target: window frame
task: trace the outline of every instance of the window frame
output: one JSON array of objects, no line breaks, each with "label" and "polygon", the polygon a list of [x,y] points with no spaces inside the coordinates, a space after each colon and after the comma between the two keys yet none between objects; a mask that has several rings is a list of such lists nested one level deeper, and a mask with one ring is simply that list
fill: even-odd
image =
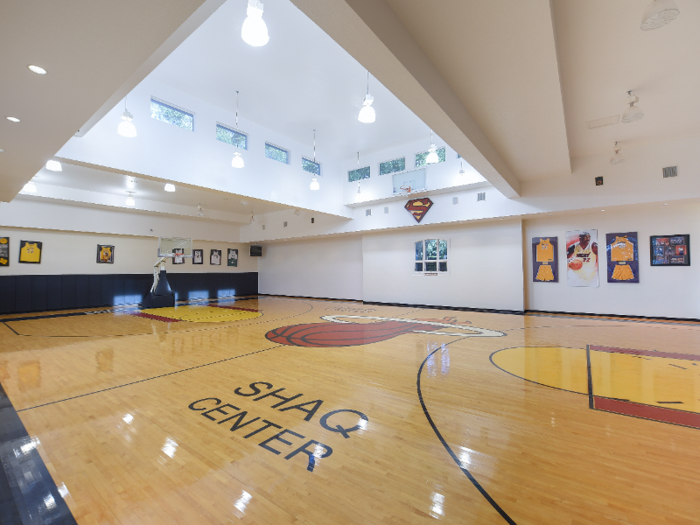
[{"label": "window frame", "polygon": [[[351,183],[360,181],[368,179],[371,177],[371,167],[372,166],[368,165],[352,170],[348,170],[348,182]],[[354,172],[361,170],[365,170],[363,169],[369,169],[368,176],[364,177],[353,180],[350,179],[350,175],[353,171]]]},{"label": "window frame", "polygon": [[[155,120],[172,125],[180,129],[188,131],[195,132],[196,118],[196,113],[189,110],[153,96],[151,96],[150,99],[149,112],[149,116]],[[164,106],[170,109],[184,113],[192,117],[192,127],[191,129],[179,126],[171,122],[159,119],[155,117],[151,114],[151,106],[154,102],[158,105]]]},{"label": "window frame", "polygon": [[[427,238],[414,242],[413,255],[413,274],[419,276],[434,276],[449,275],[451,266],[448,262],[450,259],[450,253],[451,249],[449,239],[435,237],[433,238]],[[427,247],[426,243],[432,240],[437,241],[437,258],[433,260],[431,259],[427,259]],[[424,257],[420,260],[416,259],[416,246],[419,242],[423,242],[422,256]],[[440,258],[440,241],[444,241],[446,245],[447,256],[444,258]],[[426,268],[426,264],[430,262],[436,262],[436,271],[428,271]],[[440,270],[440,263],[446,263],[447,265],[447,269],[443,271]],[[423,265],[421,270],[417,270],[415,266],[419,263]]]},{"label": "window frame", "polygon": [[[302,170],[311,175],[316,176],[323,176],[323,172],[322,165],[321,163],[302,155],[301,158],[301,164]],[[304,168],[304,160],[308,161],[310,163],[317,165],[319,173],[317,174],[316,174],[305,169]]]},{"label": "window frame", "polygon": [[[397,173],[401,173],[407,171],[406,167],[405,156],[401,156],[395,158],[380,162],[378,165],[378,172],[379,176],[392,175]],[[395,161],[403,158],[404,162],[404,169],[390,172],[382,174],[381,172],[381,168],[382,164],[384,164]]]},{"label": "window frame", "polygon": [[[282,164],[291,165],[291,152],[287,149],[268,141],[265,141],[265,158],[271,160],[282,163]],[[267,146],[283,151],[287,154],[287,162],[283,162],[277,159],[267,156]]]},{"label": "window frame", "polygon": [[[215,129],[215,139],[220,142],[239,149],[248,150],[248,147],[250,135],[245,132],[217,121]],[[219,127],[231,132],[239,134],[245,136],[245,147],[241,147],[221,140],[216,136],[216,132]]]},{"label": "window frame", "polygon": [[[418,160],[418,156],[429,152],[430,149],[415,153],[414,163],[415,163],[414,169],[419,169],[426,168],[429,166],[433,166],[437,164],[442,163],[447,161],[447,153],[446,146],[436,147],[436,152],[443,150],[445,151],[444,155],[445,159],[443,160],[439,160],[439,162],[435,164],[425,164],[420,166],[417,164]],[[438,155],[439,157],[439,152]]]}]

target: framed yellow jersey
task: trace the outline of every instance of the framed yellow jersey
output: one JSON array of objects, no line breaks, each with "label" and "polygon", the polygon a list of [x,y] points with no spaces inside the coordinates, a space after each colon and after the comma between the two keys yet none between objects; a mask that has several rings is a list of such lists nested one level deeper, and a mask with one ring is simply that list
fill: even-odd
[{"label": "framed yellow jersey", "polygon": [[558,237],[534,237],[532,240],[532,248],[533,282],[550,282],[554,283],[558,282],[558,257],[557,253]]},{"label": "framed yellow jersey", "polygon": [[19,263],[41,264],[42,242],[21,240],[20,242],[19,257]]},{"label": "framed yellow jersey", "polygon": [[607,278],[607,283],[639,283],[639,265],[638,242],[638,232],[629,232],[625,233],[606,233]]},{"label": "framed yellow jersey", "polygon": [[97,244],[97,263],[101,263],[114,264],[114,246],[110,245],[101,245]]}]

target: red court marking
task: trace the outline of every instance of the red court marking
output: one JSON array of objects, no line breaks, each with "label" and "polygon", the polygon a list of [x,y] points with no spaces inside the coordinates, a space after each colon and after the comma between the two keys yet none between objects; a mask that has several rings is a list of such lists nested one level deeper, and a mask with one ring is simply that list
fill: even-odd
[{"label": "red court marking", "polygon": [[130,315],[161,321],[164,322],[179,322],[180,320],[149,314],[148,313],[138,312],[139,313],[134,313]]},{"label": "red court marking", "polygon": [[210,305],[221,308],[236,310],[239,310],[257,313],[259,313],[259,311],[260,310],[237,307],[220,305]]},{"label": "red court marking", "polygon": [[700,429],[700,414],[673,409],[642,404],[600,397],[594,395],[594,409],[601,410],[623,415],[633,416],[645,419],[691,427]]},{"label": "red court marking", "polygon": [[657,357],[678,359],[696,361],[700,361],[700,355],[678,353],[662,352],[621,348],[601,346],[590,345],[589,348],[591,351],[595,351],[611,353],[616,353]]}]

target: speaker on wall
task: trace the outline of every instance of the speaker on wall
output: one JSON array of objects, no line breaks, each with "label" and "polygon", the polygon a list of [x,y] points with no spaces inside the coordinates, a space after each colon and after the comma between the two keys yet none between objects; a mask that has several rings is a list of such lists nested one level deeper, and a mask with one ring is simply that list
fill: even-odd
[{"label": "speaker on wall", "polygon": [[253,257],[261,257],[263,254],[263,249],[261,245],[251,245],[250,248],[250,256]]}]

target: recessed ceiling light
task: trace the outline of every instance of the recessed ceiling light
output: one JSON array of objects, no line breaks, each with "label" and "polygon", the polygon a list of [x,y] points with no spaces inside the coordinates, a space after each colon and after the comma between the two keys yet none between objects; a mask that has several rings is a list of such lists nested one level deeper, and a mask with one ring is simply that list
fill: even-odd
[{"label": "recessed ceiling light", "polygon": [[662,205],[667,206],[668,206],[668,203],[665,203]]},{"label": "recessed ceiling light", "polygon": [[59,172],[63,171],[62,170],[62,166],[60,162],[55,160],[48,160],[46,164],[46,169],[50,171]]},{"label": "recessed ceiling light", "polygon": [[605,210],[603,209],[601,209],[601,212],[605,212]]},{"label": "recessed ceiling light", "polygon": [[39,66],[34,65],[30,65],[29,64],[28,69],[33,72],[40,75],[44,75],[48,72],[43,68]]},{"label": "recessed ceiling light", "polygon": [[20,122],[20,119],[15,117],[9,116],[7,116],[6,119],[12,122],[16,123]]},{"label": "recessed ceiling light", "polygon": [[36,185],[33,181],[29,181],[24,186],[22,191],[29,193],[36,193],[37,191]]},{"label": "recessed ceiling light", "polygon": [[128,195],[125,201],[126,206],[133,207],[135,206],[135,200],[133,196],[133,192],[127,192]]},{"label": "recessed ceiling light", "polygon": [[172,184],[169,183],[165,184],[164,190],[167,192],[174,192],[176,191],[176,187]]}]

